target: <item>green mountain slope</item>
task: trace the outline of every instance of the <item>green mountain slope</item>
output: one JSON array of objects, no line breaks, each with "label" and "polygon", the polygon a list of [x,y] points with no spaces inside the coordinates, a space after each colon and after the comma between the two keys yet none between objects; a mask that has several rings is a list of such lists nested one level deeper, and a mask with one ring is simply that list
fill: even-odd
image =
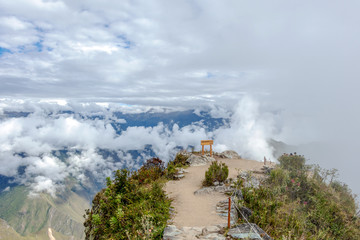
[{"label": "green mountain slope", "polygon": [[[56,240],[69,239],[72,235],[74,239],[83,239],[84,237],[83,218],[84,210],[90,207],[88,201],[82,197],[71,191],[67,191],[67,195],[59,198],[54,198],[47,194],[40,194],[35,197],[29,197],[29,192],[27,188],[23,186],[17,186],[6,192],[2,192],[0,195],[0,218],[4,219],[12,228],[6,228],[2,227],[1,231],[14,236],[8,239],[32,239],[34,236],[37,239],[48,239],[48,228],[50,227]],[[11,229],[15,230],[18,235],[16,237]]]},{"label": "green mountain slope", "polygon": [[1,239],[5,239],[20,240],[24,240],[25,238],[23,237],[18,233],[10,226],[4,220],[0,219],[0,235]]},{"label": "green mountain slope", "polygon": [[[23,236],[15,231],[12,227],[7,224],[7,222],[2,219],[0,219],[0,239],[3,240],[49,240],[47,229],[44,228],[44,229],[37,233],[28,235],[27,236]],[[55,239],[58,240],[71,240],[76,239],[71,236],[66,236],[53,230],[52,229],[52,234]]]}]

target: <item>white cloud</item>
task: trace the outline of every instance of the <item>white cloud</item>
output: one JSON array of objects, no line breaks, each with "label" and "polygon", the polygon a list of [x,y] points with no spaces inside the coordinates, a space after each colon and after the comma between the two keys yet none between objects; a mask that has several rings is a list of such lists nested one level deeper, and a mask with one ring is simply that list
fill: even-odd
[{"label": "white cloud", "polygon": [[55,197],[56,191],[58,187],[59,189],[59,185],[55,185],[55,184],[52,179],[42,176],[37,176],[34,178],[34,182],[31,184],[32,192],[30,192],[30,196],[35,196],[39,193],[44,192],[46,192]]},{"label": "white cloud", "polygon": [[[144,153],[136,159],[126,152],[130,150],[144,150],[147,145],[151,145],[155,154],[164,161],[170,160],[176,153],[179,146],[185,149],[189,146],[194,146],[196,150],[200,150],[200,140],[216,138],[215,151],[223,150],[221,146],[237,149],[243,156],[262,160],[259,156],[268,155],[270,150],[266,143],[267,134],[264,123],[259,120],[257,103],[249,98],[244,98],[237,110],[232,116],[231,125],[212,132],[207,131],[205,126],[200,122],[191,124],[180,128],[178,124],[167,126],[160,122],[154,127],[135,126],[129,127],[118,135],[110,123],[115,122],[126,123],[123,119],[115,120],[113,112],[118,109],[112,109],[107,105],[87,104],[81,105],[73,103],[59,106],[55,101],[39,101],[38,103],[23,101],[19,104],[23,107],[14,105],[14,110],[21,111],[27,110],[33,112],[26,117],[14,118],[3,118],[0,122],[0,131],[4,134],[0,135],[0,174],[15,177],[20,181],[30,186],[35,193],[45,191],[54,195],[68,177],[74,177],[86,185],[88,181],[88,172],[92,173],[98,181],[103,181],[113,170],[124,167],[138,168],[141,160],[151,158]],[[97,149],[106,149],[116,153],[121,161],[116,163],[111,156],[104,158]],[[17,178],[19,166],[25,167],[25,175]],[[68,155],[64,157],[58,150],[68,149]],[[11,110],[11,106],[4,104],[6,111]],[[61,113],[61,110],[70,111],[74,113]],[[101,116],[102,118],[92,118],[91,116]]]},{"label": "white cloud", "polygon": [[273,122],[269,115],[265,119],[265,116],[261,116],[259,109],[259,103],[250,97],[246,95],[239,103],[235,110],[235,111],[231,118],[230,127],[222,128],[215,132],[217,145],[214,147],[220,149],[220,151],[227,150],[235,150],[242,156],[261,161],[265,157],[274,161],[276,159],[273,154],[274,149],[269,145],[268,140],[274,135],[273,130]]},{"label": "white cloud", "polygon": [[[284,131],[275,136],[290,142],[301,143],[317,140],[331,140],[337,147],[334,156],[344,151],[349,164],[343,165],[334,158],[332,167],[338,167],[347,171],[356,163],[356,144],[360,129],[358,125],[360,114],[358,108],[354,107],[359,100],[357,92],[360,74],[358,64],[360,34],[357,24],[359,20],[359,1],[302,1],[297,3],[286,1],[265,2],[261,4],[232,0],[225,3],[218,1],[129,1],[82,1],[62,0],[54,1],[32,0],[0,1],[0,47],[6,50],[0,50],[0,95],[9,98],[40,98],[65,99],[74,108],[85,109],[70,101],[89,102],[108,102],[112,103],[121,102],[128,105],[136,105],[199,108],[213,104],[231,110],[244,95],[250,94],[260,101],[259,117],[254,128],[248,128],[257,138],[250,140],[266,149],[257,139],[270,134],[256,132],[267,127],[267,118],[261,115],[271,109],[282,113],[270,115],[276,126],[281,125]],[[33,143],[34,153],[50,145],[41,141],[47,139],[55,141],[45,134]],[[15,129],[13,146],[20,150],[24,144],[32,144],[24,137],[18,140],[19,129]],[[50,130],[49,126],[65,128],[66,122],[64,118],[56,122],[46,121],[42,132]],[[147,136],[163,136],[154,129],[132,129],[134,135],[143,131]],[[79,132],[87,130],[92,131],[97,127],[75,119],[80,122]],[[68,133],[68,137],[77,138],[73,145],[85,145],[90,143]],[[107,141],[112,137],[111,131],[103,126]],[[240,128],[252,121],[234,121]],[[130,106],[128,111],[140,111],[138,107]],[[88,135],[89,139],[97,135],[95,131]],[[219,109],[212,113],[227,114]],[[27,108],[39,108],[28,103]],[[90,104],[87,109],[95,109],[94,104]],[[67,137],[56,131],[58,137]]]},{"label": "white cloud", "polygon": [[1,17],[0,20],[0,26],[9,28],[12,30],[18,31],[28,29],[26,28],[31,27],[31,24],[24,22],[13,16],[11,17]]}]

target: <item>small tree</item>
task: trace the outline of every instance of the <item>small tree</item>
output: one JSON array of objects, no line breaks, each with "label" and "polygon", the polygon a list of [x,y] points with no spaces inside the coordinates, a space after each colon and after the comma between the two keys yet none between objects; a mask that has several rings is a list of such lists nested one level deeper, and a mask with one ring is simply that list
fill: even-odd
[{"label": "small tree", "polygon": [[216,161],[213,161],[209,168],[205,173],[205,179],[203,183],[204,186],[212,186],[216,181],[219,182],[224,182],[227,178],[229,173],[228,166],[224,163]]}]

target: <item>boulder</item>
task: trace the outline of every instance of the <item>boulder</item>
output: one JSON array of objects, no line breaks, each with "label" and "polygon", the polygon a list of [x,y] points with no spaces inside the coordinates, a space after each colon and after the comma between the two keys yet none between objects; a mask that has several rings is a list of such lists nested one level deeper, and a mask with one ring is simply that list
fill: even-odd
[{"label": "boulder", "polygon": [[175,225],[169,225],[164,229],[163,238],[165,240],[172,240],[177,238],[175,237],[179,235],[183,233],[181,231],[177,229]]},{"label": "boulder", "polygon": [[219,154],[219,157],[224,158],[230,158],[228,159],[236,158],[240,158],[242,157],[238,155],[235,151],[231,150],[226,150],[228,151],[225,151]]},{"label": "boulder", "polygon": [[229,230],[227,234],[227,236],[229,236],[233,238],[234,239],[255,239],[272,240],[272,239],[268,234],[255,224],[253,223],[244,223],[246,224],[241,224],[237,225]]},{"label": "boulder", "polygon": [[199,195],[210,194],[214,192],[227,193],[232,193],[234,189],[229,186],[223,185],[220,185],[216,186],[204,187],[200,189],[195,191],[194,193],[195,195]]},{"label": "boulder", "polygon": [[220,240],[224,240],[226,239],[224,235],[221,233],[225,232],[223,231],[223,227],[219,225],[215,226],[197,227],[183,227],[179,229],[175,228],[177,227],[173,225],[169,225],[165,228],[164,232],[163,237],[164,240],[192,239],[205,239]]},{"label": "boulder", "polygon": [[184,174],[180,174],[178,173],[174,175],[174,179],[177,180],[184,178]]},{"label": "boulder", "polygon": [[198,156],[200,155],[191,154],[187,160],[186,162],[190,165],[193,166],[200,166],[205,165],[210,162],[214,161],[216,160],[212,157],[206,156]]},{"label": "boulder", "polygon": [[252,214],[252,210],[250,210],[250,209],[243,206],[241,207],[239,208],[241,209],[239,209],[241,217],[246,217],[244,218],[248,219],[250,218]]}]

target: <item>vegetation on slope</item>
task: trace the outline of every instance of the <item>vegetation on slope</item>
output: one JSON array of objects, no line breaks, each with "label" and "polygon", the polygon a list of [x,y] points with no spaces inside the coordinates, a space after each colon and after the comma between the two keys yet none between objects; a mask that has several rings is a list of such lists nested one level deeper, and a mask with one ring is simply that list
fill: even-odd
[{"label": "vegetation on slope", "polygon": [[[8,225],[6,221],[0,219],[0,239],[3,240],[49,240],[48,231],[47,227],[38,232],[24,236],[15,231],[12,227]],[[55,238],[57,240],[74,240],[74,238],[70,236],[66,236],[57,232],[53,229],[52,230],[52,234]]]},{"label": "vegetation on slope", "polygon": [[164,183],[166,178],[172,178],[174,172],[176,167],[181,166],[184,161],[183,155],[177,155],[174,161],[168,164],[168,169],[165,169],[162,161],[157,158],[150,159],[137,171],[131,173],[125,169],[115,171],[115,179],[107,178],[107,187],[98,193],[94,198],[92,208],[86,211],[84,227],[85,226],[86,239],[92,239],[96,240],[105,239],[161,239],[163,231],[170,216],[170,206],[171,202],[162,189]]},{"label": "vegetation on slope", "polygon": [[26,237],[26,239],[32,239],[33,235],[38,239],[43,238],[48,239],[47,232],[49,226],[53,229],[54,237],[57,233],[58,235],[57,239],[70,239],[70,237],[77,239],[82,239],[84,234],[83,227],[81,223],[83,219],[81,210],[87,207],[89,202],[72,192],[68,193],[67,201],[63,200],[55,199],[48,194],[42,193],[35,197],[29,197],[29,191],[27,187],[23,186],[16,186],[7,191],[0,193],[0,218],[4,219],[21,237]]},{"label": "vegetation on slope", "polygon": [[279,166],[272,170],[269,177],[261,184],[259,188],[246,187],[242,187],[243,199],[239,204],[252,210],[252,214],[249,221],[257,224],[275,239],[360,239],[360,218],[356,215],[357,207],[355,199],[348,186],[334,179],[337,171],[333,170],[329,171],[324,170],[317,166],[309,166],[305,164],[305,157],[297,155],[290,155],[284,154],[279,159]]}]

